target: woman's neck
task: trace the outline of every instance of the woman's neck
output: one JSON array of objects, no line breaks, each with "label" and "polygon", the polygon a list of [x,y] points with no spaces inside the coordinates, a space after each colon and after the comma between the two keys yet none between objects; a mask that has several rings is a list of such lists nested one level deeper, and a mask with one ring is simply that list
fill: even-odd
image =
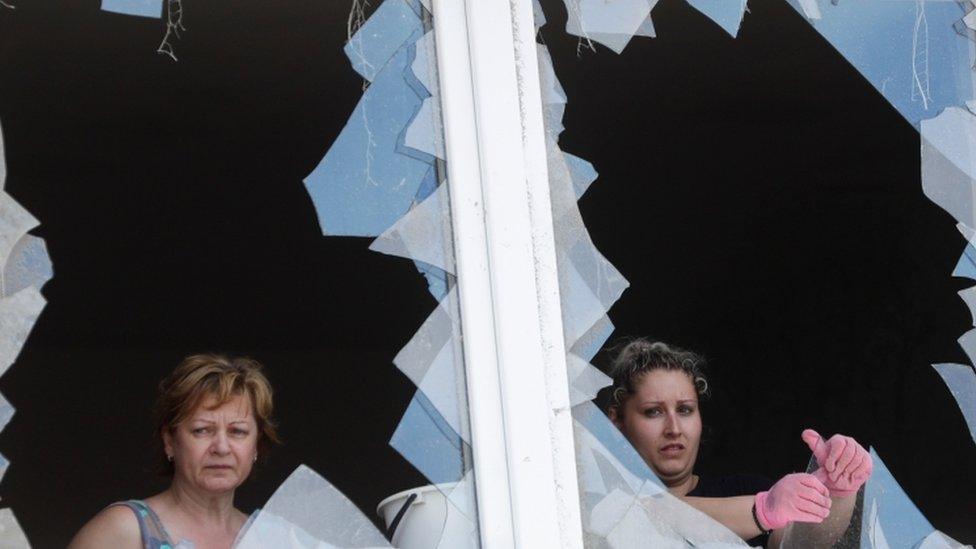
[{"label": "woman's neck", "polygon": [[669,481],[665,480],[665,484],[669,492],[673,495],[679,497],[685,496],[697,486],[699,478],[697,475],[692,474],[680,480]]},{"label": "woman's neck", "polygon": [[233,520],[236,510],[233,505],[233,491],[216,495],[212,494],[199,492],[178,479],[174,478],[173,482],[168,490],[164,494],[178,512],[194,521],[223,524],[228,524]]}]

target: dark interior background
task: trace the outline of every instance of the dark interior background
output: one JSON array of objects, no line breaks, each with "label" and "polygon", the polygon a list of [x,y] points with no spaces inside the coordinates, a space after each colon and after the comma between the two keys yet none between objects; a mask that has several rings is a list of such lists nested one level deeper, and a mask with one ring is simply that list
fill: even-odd
[{"label": "dark interior background", "polygon": [[[273,452],[259,476],[237,492],[244,511],[260,506],[296,465],[308,463],[371,514],[380,498],[426,481],[386,444],[414,389],[390,362],[435,305],[411,262],[370,252],[367,239],[322,237],[302,182],[337,135],[361,94],[361,83],[342,53],[350,1],[184,2],[187,31],[176,44],[179,63],[155,53],[165,22],[103,13],[97,0],[52,0],[0,10],[0,113],[7,150],[7,191],[39,219],[56,271],[43,291],[49,302],[17,362],[0,381],[0,390],[19,411],[0,437],[0,451],[12,461],[0,491],[37,547],[63,546],[82,523],[110,501],[150,495],[165,485],[153,476],[149,413],[157,381],[188,353],[213,350],[250,355],[266,363],[276,393],[284,446]],[[700,350],[710,359],[715,396],[705,413],[710,432],[701,472],[759,472],[773,477],[804,468],[808,455],[798,435],[804,427],[849,434],[874,447],[934,525],[964,542],[976,539],[970,517],[976,515],[976,450],[956,405],[929,363],[966,360],[954,340],[973,324],[956,292],[973,282],[949,277],[963,246],[951,218],[921,195],[916,131],[783,1],[753,2],[737,41],[679,0],[662,0],[654,12],[658,39],[637,39],[619,56],[602,48],[577,55],[577,40],[563,32],[566,11],[558,0],[545,1],[550,24],[542,30],[569,98],[562,147],[594,162],[601,175],[580,204],[597,245],[633,284],[611,313],[620,335],[646,334]]]}]

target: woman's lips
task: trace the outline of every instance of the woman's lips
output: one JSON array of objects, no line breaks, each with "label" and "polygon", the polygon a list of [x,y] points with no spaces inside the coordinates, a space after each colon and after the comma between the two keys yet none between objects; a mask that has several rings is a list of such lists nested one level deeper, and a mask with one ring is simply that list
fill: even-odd
[{"label": "woman's lips", "polygon": [[684,451],[685,447],[681,444],[675,443],[666,445],[660,448],[660,452],[666,455],[675,455],[679,454]]}]

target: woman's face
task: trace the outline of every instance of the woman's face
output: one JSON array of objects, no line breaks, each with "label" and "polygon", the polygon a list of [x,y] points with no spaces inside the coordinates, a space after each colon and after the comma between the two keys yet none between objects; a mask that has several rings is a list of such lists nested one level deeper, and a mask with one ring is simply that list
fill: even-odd
[{"label": "woman's face", "polygon": [[611,412],[611,419],[628,439],[645,461],[668,486],[678,485],[689,478],[692,473],[698,452],[702,429],[702,424],[697,393],[690,376],[682,371],[674,370],[654,369],[646,374],[636,382],[635,390],[620,408]]},{"label": "woman's face", "polygon": [[173,457],[176,478],[204,492],[221,493],[234,490],[249,476],[257,454],[258,433],[250,398],[246,394],[234,396],[221,405],[215,407],[216,399],[212,396],[207,397],[187,419],[172,432],[164,431],[164,444],[166,453]]}]

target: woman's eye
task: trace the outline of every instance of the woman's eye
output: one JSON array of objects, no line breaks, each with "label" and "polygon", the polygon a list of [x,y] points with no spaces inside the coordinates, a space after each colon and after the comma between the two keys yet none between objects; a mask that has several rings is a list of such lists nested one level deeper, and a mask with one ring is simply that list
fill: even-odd
[{"label": "woman's eye", "polygon": [[644,410],[644,415],[650,417],[652,417],[660,415],[661,411],[659,408],[651,408]]},{"label": "woman's eye", "polygon": [[230,433],[234,436],[241,437],[245,437],[250,433],[246,430],[242,429],[232,429]]},{"label": "woman's eye", "polygon": [[684,407],[680,407],[678,410],[680,414],[685,415],[689,415],[693,413],[694,413],[694,407],[685,406]]},{"label": "woman's eye", "polygon": [[203,427],[199,427],[192,430],[191,433],[195,435],[201,435],[205,434],[209,432],[209,428]]}]

